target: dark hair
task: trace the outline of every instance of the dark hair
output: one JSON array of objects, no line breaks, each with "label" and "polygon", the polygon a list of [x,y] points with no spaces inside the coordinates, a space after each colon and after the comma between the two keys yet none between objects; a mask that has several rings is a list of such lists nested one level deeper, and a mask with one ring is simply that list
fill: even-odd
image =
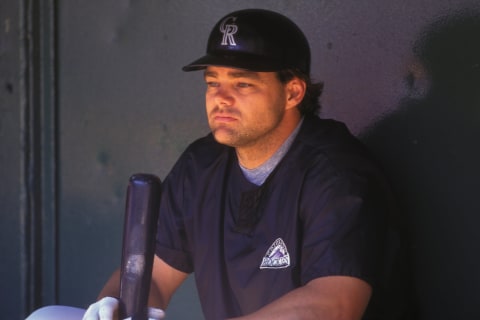
[{"label": "dark hair", "polygon": [[306,92],[304,97],[300,104],[297,107],[301,114],[302,115],[317,115],[321,109],[321,105],[319,99],[323,91],[323,82],[313,83],[309,75],[307,75],[300,71],[296,69],[286,69],[277,72],[277,77],[281,83],[286,84],[295,77],[297,77],[302,80],[306,83]]}]

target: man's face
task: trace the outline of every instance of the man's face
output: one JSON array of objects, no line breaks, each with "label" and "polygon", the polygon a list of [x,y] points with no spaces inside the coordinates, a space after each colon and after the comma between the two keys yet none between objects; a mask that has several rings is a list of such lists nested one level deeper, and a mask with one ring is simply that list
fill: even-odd
[{"label": "man's face", "polygon": [[275,72],[255,72],[231,68],[210,66],[205,71],[205,80],[207,85],[206,96],[206,108],[209,125],[216,140],[220,143],[238,148],[261,146],[275,138],[279,125],[284,117],[286,104],[286,88],[278,79]]}]

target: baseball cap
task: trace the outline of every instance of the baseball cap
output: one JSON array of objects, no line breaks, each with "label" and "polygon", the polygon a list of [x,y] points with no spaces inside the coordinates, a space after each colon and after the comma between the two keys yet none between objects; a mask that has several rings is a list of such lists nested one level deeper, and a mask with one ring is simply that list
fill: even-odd
[{"label": "baseball cap", "polygon": [[262,9],[245,9],[230,13],[219,20],[211,32],[207,44],[206,55],[183,67],[183,71],[192,71],[204,69],[208,66],[220,66],[238,68],[253,71],[278,71],[289,68],[297,69],[307,75],[310,73],[310,50],[308,42],[305,36],[298,26],[288,18],[278,13]]}]

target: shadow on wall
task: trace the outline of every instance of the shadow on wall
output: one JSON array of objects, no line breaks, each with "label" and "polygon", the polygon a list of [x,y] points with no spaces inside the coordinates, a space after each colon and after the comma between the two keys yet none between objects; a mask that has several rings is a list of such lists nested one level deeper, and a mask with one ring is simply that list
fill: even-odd
[{"label": "shadow on wall", "polygon": [[403,99],[395,112],[380,120],[362,134],[362,139],[383,163],[400,200],[408,222],[414,266],[416,294],[419,306],[420,319],[480,319],[480,229],[480,126],[480,8],[465,10],[439,19],[430,25],[418,38],[413,49],[415,61],[406,79],[409,95]]}]

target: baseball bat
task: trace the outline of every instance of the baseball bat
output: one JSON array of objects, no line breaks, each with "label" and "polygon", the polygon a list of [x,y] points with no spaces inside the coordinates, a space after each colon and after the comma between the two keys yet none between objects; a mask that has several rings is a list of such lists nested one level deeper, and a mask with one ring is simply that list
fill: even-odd
[{"label": "baseball bat", "polygon": [[122,253],[120,273],[120,316],[122,320],[130,316],[132,320],[147,320],[148,312],[148,300],[153,262],[156,230],[160,202],[161,182],[159,178],[151,174],[143,174],[139,173],[131,176],[128,185],[124,223]]}]

